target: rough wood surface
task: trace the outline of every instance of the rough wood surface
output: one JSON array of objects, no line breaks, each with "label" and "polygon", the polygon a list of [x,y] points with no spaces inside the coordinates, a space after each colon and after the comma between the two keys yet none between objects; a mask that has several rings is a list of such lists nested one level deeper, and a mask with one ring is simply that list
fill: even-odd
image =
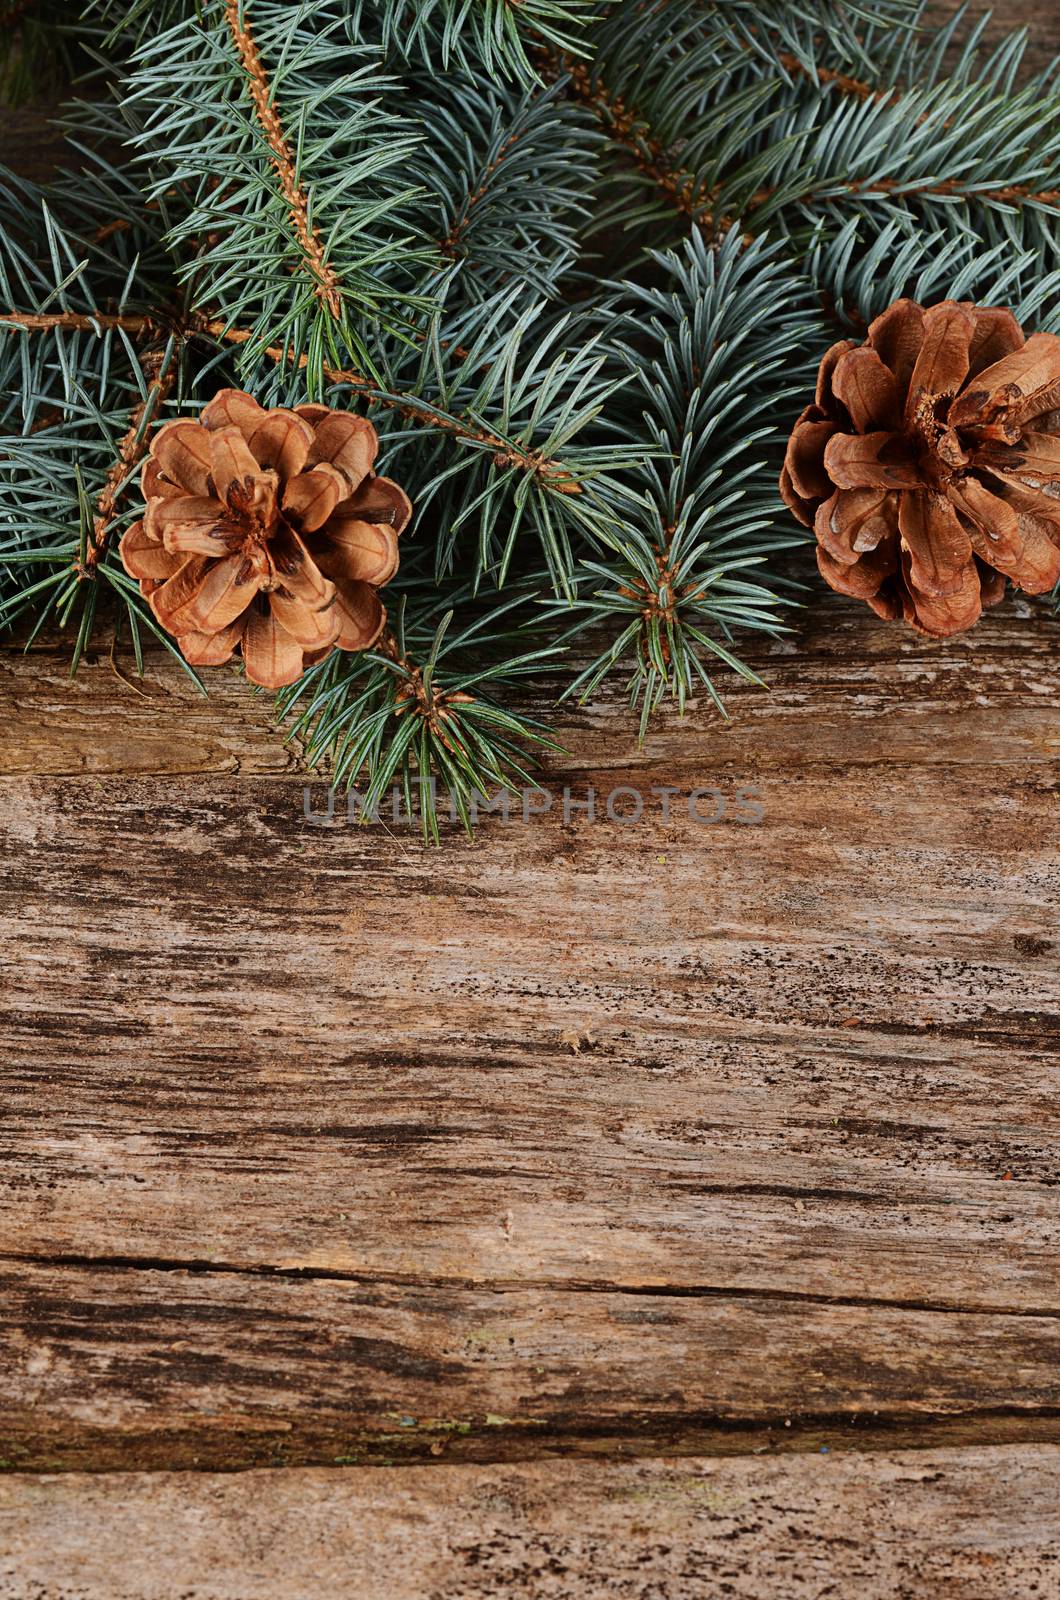
[{"label": "rough wood surface", "polygon": [[156,658],[143,698],[117,690],[106,658],[60,684],[43,652],[4,660],[18,714],[11,766],[28,731],[40,777],[10,776],[0,794],[11,859],[3,882],[6,1091],[0,1117],[0,1237],[10,1273],[4,1457],[16,1464],[216,1464],[446,1453],[511,1456],[625,1441],[629,1448],[756,1447],[765,1428],[848,1430],[960,1425],[960,1437],[1060,1437],[1060,1397],[1050,1376],[1060,1315],[1056,767],[1060,626],[1041,611],[1001,611],[963,642],[937,646],[885,627],[831,596],[802,618],[800,643],[762,649],[774,692],[739,691],[730,729],[704,710],[661,725],[640,753],[607,698],[566,728],[571,755],[542,778],[552,788],[757,786],[765,811],[760,825],[706,825],[652,808],[636,828],[585,818],[487,819],[472,844],[455,831],[435,853],[386,825],[317,827],[303,815],[304,778],[270,740],[264,701],[234,709],[235,682],[204,702]]},{"label": "rough wood surface", "polygon": [[474,1288],[425,1280],[412,1285],[237,1273],[21,1263],[0,1273],[0,1327],[5,1355],[0,1381],[0,1448],[8,1468],[56,1471],[78,1468],[335,1464],[445,1457],[491,1461],[558,1454],[718,1453],[933,1439],[1060,1439],[1060,1316],[921,1311],[740,1293],[685,1294],[571,1290],[562,1285]]},{"label": "rough wood surface", "polygon": [[1060,1451],[993,1448],[767,1460],[538,1464],[518,1467],[256,1472],[236,1476],[140,1474],[0,1479],[0,1598],[7,1600],[249,1600],[465,1600],[502,1596],[515,1600],[576,1600],[604,1594],[617,1600],[830,1600],[843,1593],[865,1600],[1048,1600],[1060,1591],[1060,1543],[1057,1539]]}]

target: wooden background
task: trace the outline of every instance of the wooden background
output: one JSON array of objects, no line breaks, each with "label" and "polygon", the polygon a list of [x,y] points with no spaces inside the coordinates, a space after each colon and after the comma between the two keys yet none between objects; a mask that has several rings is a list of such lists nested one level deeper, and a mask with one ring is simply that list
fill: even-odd
[{"label": "wooden background", "polygon": [[[207,701],[160,655],[132,688],[102,651],[70,683],[61,646],[0,651],[0,978],[4,1064],[0,1124],[0,1588],[2,1600],[297,1600],[308,1597],[618,1596],[649,1600],[1060,1596],[1060,1012],[1057,825],[1059,627],[1040,606],[1010,600],[963,640],[928,644],[829,594],[801,614],[793,640],[750,649],[773,692],[733,689],[729,726],[704,708],[662,720],[639,751],[618,693],[564,716],[550,787],[757,786],[766,812],[760,826],[661,819],[654,802],[637,828],[556,815],[449,836],[431,853],[402,828],[317,827],[302,814],[307,774],[270,727],[268,702],[222,671]],[[1060,41],[1060,23],[1041,12],[1042,50]]]}]

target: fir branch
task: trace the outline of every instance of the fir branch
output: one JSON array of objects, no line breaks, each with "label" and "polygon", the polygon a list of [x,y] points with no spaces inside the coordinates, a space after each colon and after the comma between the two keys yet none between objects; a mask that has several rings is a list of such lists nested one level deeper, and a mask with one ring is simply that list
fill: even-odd
[{"label": "fir branch", "polygon": [[318,231],[310,219],[309,198],[297,174],[295,157],[274,104],[267,75],[247,19],[250,0],[225,0],[225,15],[235,49],[246,77],[246,88],[254,106],[255,114],[272,153],[272,164],[279,180],[283,196],[289,207],[291,224],[302,251],[306,270],[315,281],[314,293],[335,320],[341,319],[341,303],[337,276],[329,263]]},{"label": "fir branch", "polygon": [[700,217],[701,205],[709,203],[709,197],[698,198],[694,178],[671,163],[663,145],[651,135],[643,121],[629,109],[621,95],[613,95],[589,66],[568,54],[541,47],[537,52],[541,64],[553,79],[558,78],[589,108],[608,137],[624,147],[639,171],[661,191],[679,212],[709,227],[711,219]]},{"label": "fir branch", "polygon": [[[1011,184],[995,188],[975,186],[950,178],[924,182],[912,182],[886,177],[854,178],[838,182],[832,181],[816,189],[811,187],[797,194],[797,203],[803,207],[832,203],[842,197],[869,201],[883,195],[910,200],[927,198],[973,200],[982,204],[1003,206],[1036,205],[1060,213],[1060,189],[1041,190],[1025,184]],[[743,210],[743,222],[781,195],[789,195],[786,185],[776,185],[760,189],[750,196]],[[734,226],[734,219],[724,219],[723,227]]]},{"label": "fir branch", "polygon": [[620,627],[609,646],[584,668],[565,693],[587,697],[619,665],[630,667],[630,708],[639,709],[641,735],[666,694],[682,709],[699,688],[725,713],[711,670],[712,659],[757,683],[730,648],[736,628],[781,632],[782,587],[774,580],[753,581],[750,569],[794,540],[770,527],[781,508],[768,442],[779,424],[789,423],[796,398],[811,378],[802,347],[816,341],[819,327],[808,286],[775,247],[745,246],[734,233],[716,249],[695,233],[680,252],[653,255],[653,263],[665,286],[614,285],[606,326],[609,357],[634,380],[624,397],[624,427],[631,436],[647,432],[660,448],[637,474],[645,490],[639,511],[603,539],[603,554],[583,562],[570,635],[603,618]]},{"label": "fir branch", "polygon": [[475,206],[480,204],[489,191],[490,181],[495,175],[505,158],[518,142],[522,131],[516,129],[505,138],[493,158],[484,169],[477,187],[468,194],[458,213],[453,219],[443,239],[438,242],[441,255],[451,260],[456,257],[461,241],[471,222],[471,214]]},{"label": "fir branch", "polygon": [[[614,143],[633,156],[628,172],[618,165],[609,180],[620,197],[596,219],[601,231],[613,220],[643,227],[654,216],[687,217],[709,237],[718,238],[737,226],[747,238],[778,228],[802,251],[818,216],[833,230],[855,209],[866,217],[906,216],[910,229],[925,227],[941,202],[952,230],[984,236],[991,246],[1021,213],[1043,220],[1024,229],[1026,242],[1036,246],[1043,271],[1051,267],[1060,247],[1044,219],[1060,212],[1060,93],[1049,74],[1017,91],[1012,84],[1026,40],[1013,34],[983,60],[977,27],[948,77],[943,75],[943,49],[954,37],[954,24],[923,50],[914,42],[920,14],[883,41],[876,85],[817,57],[812,49],[785,52],[782,75],[762,33],[732,33],[704,0],[675,0],[646,19],[620,7],[602,31],[592,67],[551,58],[568,70],[570,92],[590,106]],[[629,199],[633,187],[648,196],[641,205]]]},{"label": "fir branch", "polygon": [[440,80],[418,75],[410,85],[423,135],[412,165],[443,260],[460,266],[459,278],[447,288],[450,305],[455,293],[468,302],[483,301],[520,277],[536,294],[558,299],[565,276],[577,262],[581,238],[591,217],[603,143],[599,130],[581,107],[551,89],[514,93],[461,76]]},{"label": "fir branch", "polygon": [[408,63],[417,58],[439,75],[456,69],[464,73],[484,73],[488,81],[506,77],[532,82],[534,46],[542,41],[576,53],[587,53],[592,25],[605,13],[612,0],[352,0],[351,35],[358,40],[381,37],[384,50],[396,52]]},{"label": "fir branch", "polygon": [[437,256],[412,205],[418,194],[406,175],[419,136],[412,117],[391,111],[396,86],[377,48],[352,49],[344,34],[347,18],[339,0],[253,0],[254,32],[232,31],[233,0],[204,0],[201,22],[189,18],[138,46],[120,106],[150,175],[149,199],[171,198],[167,244],[179,261],[178,274],[195,309],[205,307],[254,335],[241,357],[240,372],[247,377],[265,346],[290,345],[309,356],[305,379],[311,397],[320,398],[324,363],[373,373],[373,355],[362,334],[366,321],[400,334],[428,303],[421,277],[437,267]]},{"label": "fir branch", "polygon": [[156,355],[142,358],[142,365],[156,368],[144,396],[133,409],[129,426],[120,443],[116,460],[110,469],[97,500],[92,537],[88,545],[83,571],[86,576],[95,568],[107,546],[120,496],[129,483],[133,470],[147,451],[153,425],[175,382],[177,362]]},{"label": "fir branch", "polygon": [[414,580],[403,588],[393,623],[373,649],[353,656],[338,652],[308,670],[301,680],[276,696],[280,720],[295,718],[288,737],[301,740],[306,759],[315,768],[327,763],[332,787],[341,791],[365,784],[356,801],[360,821],[386,820],[380,809],[392,787],[400,792],[409,819],[418,816],[425,842],[440,842],[439,779],[446,787],[450,817],[470,832],[491,787],[511,794],[517,784],[530,784],[540,749],[559,749],[538,719],[506,710],[494,697],[497,690],[538,675],[558,651],[525,626],[534,592],[524,589],[454,627],[456,611],[465,611],[472,598],[465,586],[440,599],[435,584]]},{"label": "fir branch", "polygon": [[[561,461],[548,458],[542,451],[525,451],[498,434],[465,421],[411,393],[387,393],[354,371],[324,364],[322,369],[329,383],[349,388],[362,395],[367,405],[393,411],[406,420],[490,453],[496,466],[502,469],[512,468],[537,478],[552,492],[565,496],[580,495],[583,491],[577,475]],[[217,320],[204,320],[199,326],[199,331],[237,346],[253,337],[244,330],[232,328]],[[283,347],[267,347],[262,353],[278,364],[304,368],[307,358]],[[452,353],[466,355],[461,346],[455,345]]]},{"label": "fir branch", "polygon": [[[548,458],[542,451],[524,450],[498,434],[456,418],[415,395],[385,393],[356,371],[323,365],[323,372],[330,384],[350,388],[364,397],[366,404],[397,412],[403,418],[490,453],[497,468],[513,468],[539,479],[550,491],[563,496],[575,496],[583,493],[577,474],[560,460]],[[32,332],[59,330],[99,333],[105,330],[121,330],[139,338],[157,338],[160,323],[149,316],[64,312],[60,313],[0,313],[0,324]],[[189,314],[181,336],[203,335],[236,346],[248,343],[254,334],[201,314]],[[274,346],[261,352],[276,364],[305,369],[308,358],[290,348]],[[466,355],[461,346],[454,346],[454,354]]]}]

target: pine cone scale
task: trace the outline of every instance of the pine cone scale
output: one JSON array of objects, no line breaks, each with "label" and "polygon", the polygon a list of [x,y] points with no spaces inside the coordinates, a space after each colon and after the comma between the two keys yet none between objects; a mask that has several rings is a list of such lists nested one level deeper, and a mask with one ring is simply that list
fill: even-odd
[{"label": "pine cone scale", "polygon": [[362,581],[381,586],[393,575],[397,559],[392,540],[387,538],[385,530],[358,520],[349,520],[332,524],[330,549],[320,557],[327,571],[343,578]]},{"label": "pine cone scale", "polygon": [[944,598],[961,594],[965,586],[964,577],[972,557],[971,541],[961,525],[955,510],[948,500],[937,494],[912,492],[901,496],[899,507],[899,529],[902,542],[909,555],[910,581],[919,593]]},{"label": "pine cone scale", "polygon": [[121,541],[121,553],[126,571],[143,585],[163,583],[177,571],[181,563],[180,558],[173,556],[147,534],[142,519],[129,527]]},{"label": "pine cone scale", "polygon": [[379,636],[386,618],[376,590],[398,569],[398,537],[411,516],[411,505],[399,486],[372,473],[379,440],[367,419],[317,406],[266,410],[246,393],[226,389],[213,398],[197,420],[180,418],[158,431],[140,477],[146,505],[144,517],[125,532],[120,551],[127,571],[137,578],[155,616],[193,664],[218,665],[241,648],[248,677],[268,688],[280,688],[333,648],[365,649]]},{"label": "pine cone scale", "polygon": [[230,659],[240,639],[243,628],[242,622],[238,622],[214,634],[183,632],[180,640],[183,656],[192,666],[211,666],[222,665]]},{"label": "pine cone scale", "polygon": [[294,479],[305,469],[313,442],[313,431],[310,425],[293,411],[277,409],[266,414],[265,420],[254,430],[247,442],[250,455],[260,467],[274,469],[285,482]]},{"label": "pine cone scale", "polygon": [[232,509],[248,510],[255,503],[261,506],[268,514],[278,486],[278,476],[269,469],[262,470],[240,430],[233,425],[226,425],[210,435],[212,470],[212,493]]},{"label": "pine cone scale", "polygon": [[251,681],[271,687],[280,687],[297,679],[303,670],[304,647],[281,625],[271,608],[251,607],[241,638],[241,645],[246,673]]},{"label": "pine cone scale", "polygon": [[210,566],[208,558],[193,556],[182,561],[178,569],[160,585],[149,593],[149,604],[154,615],[163,628],[172,633],[178,631],[171,624],[183,609],[193,600],[199,584],[204,578]]},{"label": "pine cone scale", "polygon": [[859,433],[868,433],[878,430],[893,432],[901,426],[901,402],[894,374],[886,367],[877,352],[865,346],[848,351],[838,361],[831,379],[833,395],[846,407]]},{"label": "pine cone scale", "polygon": [[[194,574],[194,585],[190,597],[174,611],[169,611],[169,624],[178,634],[184,630],[213,633],[228,627],[243,612],[262,584],[261,574],[254,571],[253,564],[242,553],[238,552],[217,561],[207,561],[205,566]],[[164,591],[150,598],[154,609]]]},{"label": "pine cone scale", "polygon": [[1005,577],[1029,593],[1042,593],[1060,578],[1060,337],[1039,333],[1027,338],[1010,311],[950,301],[927,308],[901,300],[874,321],[862,347],[846,341],[826,351],[819,369],[816,398],[794,425],[781,477],[781,494],[795,515],[815,530],[821,574],[834,589],[869,601],[881,616],[901,616],[922,631],[940,637],[965,629],[1003,593]]},{"label": "pine cone scale", "polygon": [[[205,497],[214,495],[212,476],[213,466],[210,439],[196,423],[181,420],[169,423],[160,429],[152,442],[151,453],[156,469],[156,479],[163,473],[167,494],[173,487],[194,496]],[[156,484],[154,493],[161,492]]]},{"label": "pine cone scale", "polygon": [[944,302],[925,311],[922,322],[922,344],[910,377],[905,415],[906,427],[928,440],[935,422],[934,409],[940,398],[955,396],[965,383],[970,371],[970,349],[975,323],[967,309],[953,302]]},{"label": "pine cone scale", "polygon": [[336,594],[335,608],[339,615],[340,631],[336,643],[339,648],[357,650],[366,648],[375,641],[385,624],[386,614],[375,589],[365,582],[358,581],[345,584]]},{"label": "pine cone scale", "polygon": [[160,539],[166,551],[175,556],[191,554],[223,555],[239,548],[242,536],[240,527],[228,518],[225,506],[215,499],[190,495],[176,500],[159,500],[150,507],[146,521],[148,535]]},{"label": "pine cone scale", "polygon": [[342,474],[329,466],[319,465],[288,481],[285,487],[282,503],[283,510],[295,521],[304,534],[311,533],[325,524],[335,511],[346,492],[346,482]]},{"label": "pine cone scale", "polygon": [[[879,431],[860,435],[834,433],[825,448],[823,462],[828,480],[840,489],[856,490],[871,489],[904,489],[917,490],[923,486],[922,476],[916,464],[907,457],[904,440],[900,434]],[[893,459],[884,461],[885,453]]]},{"label": "pine cone scale", "polygon": [[312,609],[318,609],[331,603],[334,596],[334,587],[324,574],[317,561],[310,554],[305,543],[293,529],[286,528],[275,541],[273,552],[273,566],[282,588],[291,594],[299,603]]},{"label": "pine cone scale", "polygon": [[327,605],[319,609],[314,609],[296,599],[282,588],[273,592],[270,598],[270,608],[278,624],[305,650],[316,651],[333,645],[340,631],[340,620],[329,600]]}]

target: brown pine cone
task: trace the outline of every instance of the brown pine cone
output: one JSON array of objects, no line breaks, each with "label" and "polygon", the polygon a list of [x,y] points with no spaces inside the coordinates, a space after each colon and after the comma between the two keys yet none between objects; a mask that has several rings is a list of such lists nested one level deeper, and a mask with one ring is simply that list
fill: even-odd
[{"label": "brown pine cone", "polygon": [[126,570],[137,579],[160,625],[174,637],[191,665],[223,664],[240,646],[248,679],[271,690],[290,683],[334,648],[362,650],[379,638],[386,616],[376,589],[392,576],[398,566],[398,536],[412,515],[409,499],[395,483],[371,473],[379,439],[367,419],[315,405],[265,411],[248,393],[225,388],[205,408],[199,420],[177,420],[163,426],[155,436],[141,476],[147,514],[124,534],[119,550]]},{"label": "brown pine cone", "polygon": [[900,299],[871,324],[865,344],[845,340],[830,348],[820,364],[816,401],[803,411],[789,441],[780,483],[783,499],[800,521],[815,528],[819,569],[833,590],[866,600],[880,616],[904,620],[928,635],[943,637],[967,628],[1004,593],[1006,577],[1028,593],[1044,593],[1060,579],[1060,409],[1060,337],[1042,332],[1026,338],[1010,311],[947,301],[927,309]]}]

